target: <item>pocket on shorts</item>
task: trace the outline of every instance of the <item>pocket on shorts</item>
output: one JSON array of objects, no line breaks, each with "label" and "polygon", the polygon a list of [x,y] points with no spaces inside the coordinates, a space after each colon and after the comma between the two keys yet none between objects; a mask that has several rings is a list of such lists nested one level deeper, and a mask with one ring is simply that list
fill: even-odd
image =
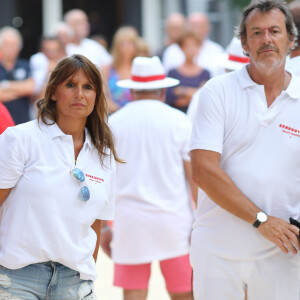
[{"label": "pocket on shorts", "polygon": [[94,290],[94,286],[93,282],[89,281],[86,281],[81,284],[78,293],[79,295],[79,299],[86,300],[97,300],[97,298]]}]

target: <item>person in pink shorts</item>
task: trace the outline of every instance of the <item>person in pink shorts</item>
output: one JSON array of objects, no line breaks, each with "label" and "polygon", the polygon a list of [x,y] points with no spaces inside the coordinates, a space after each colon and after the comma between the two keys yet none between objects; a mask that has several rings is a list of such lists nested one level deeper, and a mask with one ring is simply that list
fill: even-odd
[{"label": "person in pink shorts", "polygon": [[[143,57],[136,57],[133,61],[131,72],[131,79],[117,81],[120,87],[130,89],[133,100],[111,116],[109,122],[114,133],[118,153],[127,164],[117,166],[116,187],[116,211],[112,239],[112,258],[115,264],[114,285],[124,288],[124,300],[146,300],[151,265],[152,261],[159,261],[162,273],[165,279],[166,287],[172,299],[191,300],[191,283],[192,271],[189,261],[189,254],[190,237],[193,219],[192,203],[189,183],[190,173],[190,163],[187,148],[191,132],[191,122],[184,113],[171,107],[164,103],[166,88],[177,85],[180,81],[165,76],[163,67],[158,57],[149,58]],[[102,235],[102,246],[109,255],[110,230],[102,229],[107,233]]]}]

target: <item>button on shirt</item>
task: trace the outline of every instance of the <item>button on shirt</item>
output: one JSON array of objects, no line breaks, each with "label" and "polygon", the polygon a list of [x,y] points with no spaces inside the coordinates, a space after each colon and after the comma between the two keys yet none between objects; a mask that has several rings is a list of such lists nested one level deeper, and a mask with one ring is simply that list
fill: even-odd
[{"label": "button on shirt", "polygon": [[[264,87],[253,82],[249,76],[246,67],[240,70],[214,78],[201,89],[198,105],[190,146],[190,150],[197,149],[203,149],[217,152],[221,154],[220,165],[244,194],[267,214],[281,218],[288,221],[290,216],[298,220],[300,214],[300,159],[300,120],[299,116],[300,106],[300,79],[292,73],[292,79],[287,89],[280,94],[270,107],[267,106]],[[198,203],[192,238],[192,244],[204,250],[226,258],[239,260],[263,258],[281,250],[273,244],[267,240],[250,224],[224,210],[208,197],[203,191],[199,190]]]},{"label": "button on shirt", "polygon": [[85,175],[85,184],[89,187],[91,198],[86,202],[80,200],[78,196],[81,186],[69,173],[75,166],[73,139],[71,135],[65,135],[56,124],[46,126],[41,120],[39,125],[36,120],[6,130],[0,137],[0,147],[1,151],[0,162],[0,189],[13,188],[11,192],[0,208],[0,264],[11,269],[21,268],[27,265],[51,260],[58,262],[80,273],[80,278],[86,280],[95,280],[97,276],[93,256],[96,243],[96,235],[91,226],[96,219],[108,220],[114,218],[114,203],[115,161],[108,156],[104,160],[104,166],[101,166],[97,150],[93,146],[89,132],[85,131],[86,139],[77,159],[76,167],[82,170]]}]

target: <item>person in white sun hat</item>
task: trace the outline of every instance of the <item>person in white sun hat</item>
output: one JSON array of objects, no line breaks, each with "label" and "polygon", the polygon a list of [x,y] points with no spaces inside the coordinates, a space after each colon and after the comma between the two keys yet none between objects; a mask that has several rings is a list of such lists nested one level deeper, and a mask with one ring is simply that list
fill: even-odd
[{"label": "person in white sun hat", "polygon": [[[240,40],[234,37],[231,41],[227,48],[227,53],[220,56],[216,59],[215,64],[219,66],[224,69],[224,72],[229,72],[237,70],[249,63],[249,58],[244,53]],[[199,99],[199,96],[201,92],[201,86],[194,94],[192,98],[187,111],[187,115],[193,123],[194,119],[195,121],[196,115],[197,107]]]},{"label": "person in white sun hat", "polygon": [[[166,77],[163,67],[158,57],[149,58],[138,57],[133,60],[131,79],[118,81],[118,85],[131,90],[133,100],[111,116],[109,122],[115,135],[117,153],[127,162],[122,166],[117,166],[116,199],[116,211],[113,234],[112,258],[115,264],[114,285],[124,288],[124,300],[146,299],[149,279],[151,262],[155,260],[160,261],[161,270],[166,282],[166,287],[172,299],[191,300],[191,267],[189,261],[189,244],[193,215],[190,187],[190,165],[187,148],[191,132],[191,123],[184,113],[164,103],[166,88],[180,84],[178,80]],[[110,254],[109,241],[110,232],[104,230],[102,245],[106,253]]]}]

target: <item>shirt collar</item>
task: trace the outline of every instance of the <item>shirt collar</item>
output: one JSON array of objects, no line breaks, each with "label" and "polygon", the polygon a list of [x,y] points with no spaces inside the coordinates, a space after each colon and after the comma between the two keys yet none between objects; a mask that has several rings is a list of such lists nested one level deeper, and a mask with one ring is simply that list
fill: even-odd
[{"label": "shirt collar", "polygon": [[259,85],[253,81],[249,75],[248,71],[247,70],[247,64],[240,69],[236,71],[236,75],[239,82],[242,88],[243,89],[254,86],[255,86]]},{"label": "shirt collar", "polygon": [[[247,66],[243,66],[241,69],[236,71],[236,75],[239,82],[243,90],[244,89],[250,87],[256,86],[260,86],[252,80],[247,70]],[[287,73],[288,71],[291,75],[291,80],[289,85],[285,92],[292,98],[300,99],[300,88],[299,90],[300,82],[300,78],[296,76],[293,72],[289,70],[289,71],[286,70]]]},{"label": "shirt collar", "polygon": [[300,88],[299,90],[300,84],[300,79],[294,72],[289,70],[290,71],[286,71],[291,74],[291,80],[289,85],[287,89],[286,88],[286,93],[292,98],[299,99],[300,101]]},{"label": "shirt collar", "polygon": [[[46,119],[46,122],[49,124],[45,124],[41,119],[40,121],[43,127],[46,127],[51,138],[53,139],[57,137],[65,136],[69,136],[62,132],[62,131],[57,124],[58,123],[53,123],[53,125],[51,120]],[[91,137],[89,132],[87,128],[85,128],[85,138],[84,147],[86,143],[92,150],[93,146],[93,145]]]}]

